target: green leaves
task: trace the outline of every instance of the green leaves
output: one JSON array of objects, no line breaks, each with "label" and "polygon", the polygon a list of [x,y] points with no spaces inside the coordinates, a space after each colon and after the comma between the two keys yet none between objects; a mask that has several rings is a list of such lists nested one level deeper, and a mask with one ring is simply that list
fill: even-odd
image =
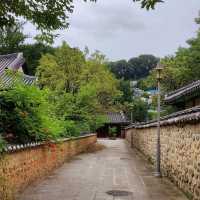
[{"label": "green leaves", "polygon": [[74,123],[76,126],[75,132],[94,131],[107,120],[103,116],[106,111],[113,108],[114,100],[121,94],[118,89],[118,82],[113,75],[108,69],[104,62],[106,61],[105,56],[98,51],[91,55],[87,61],[84,54],[78,49],[72,48],[65,43],[63,43],[61,47],[57,48],[53,54],[45,54],[40,61],[40,65],[38,68],[37,74],[39,78],[39,83],[42,88],[48,88],[52,91],[50,97],[51,100],[54,105],[54,111],[57,117],[64,119],[67,123],[71,120],[70,127]]},{"label": "green leaves", "polygon": [[68,23],[67,20],[68,18],[67,13],[71,13],[73,10],[73,2],[68,0],[57,1],[47,0],[43,1],[39,0],[31,1],[33,0],[19,0],[21,1],[15,0],[10,1],[4,0],[2,2],[1,0],[0,11],[0,22],[1,26],[5,26],[12,25],[16,22],[16,17],[24,17],[25,19],[30,21],[34,24],[35,24],[38,29],[50,31],[62,28],[64,28],[68,27]]},{"label": "green leaves", "polygon": [[162,3],[165,1],[161,0],[132,0],[135,2],[141,2],[141,6],[142,8],[146,8],[147,10],[151,9],[155,9],[155,5],[158,3]]},{"label": "green leaves", "polygon": [[71,48],[65,43],[63,43],[62,46],[56,49],[54,54],[50,54],[44,55],[40,61],[40,64],[37,71],[37,74],[39,78],[39,83],[41,86],[45,86],[53,90],[57,90],[74,93],[77,90],[78,86],[78,81],[80,74],[80,72],[83,67],[85,63],[85,59],[83,54],[80,50],[75,48]]}]

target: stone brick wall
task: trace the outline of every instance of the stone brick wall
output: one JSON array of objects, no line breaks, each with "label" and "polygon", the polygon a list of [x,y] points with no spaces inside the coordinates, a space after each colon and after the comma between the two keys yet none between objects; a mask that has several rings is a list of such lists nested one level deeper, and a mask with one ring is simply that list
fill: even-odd
[{"label": "stone brick wall", "polygon": [[[177,123],[169,125],[161,126],[161,163],[162,173],[170,178],[178,187],[184,191],[187,196],[191,199],[198,200],[200,199],[200,122],[193,123]],[[156,148],[156,126],[150,126],[145,128],[130,128],[126,130],[126,138],[131,144],[131,145],[139,150],[144,154],[152,161],[155,162]]]},{"label": "stone brick wall", "polygon": [[3,200],[12,199],[14,194],[22,190],[29,184],[37,179],[45,176],[55,168],[61,165],[62,163],[76,155],[86,150],[92,144],[96,143],[97,139],[95,134],[89,135],[74,139],[70,139],[56,143],[42,144],[34,147],[24,148],[20,150],[16,150],[11,152],[8,152],[2,155],[0,161],[0,199]]}]

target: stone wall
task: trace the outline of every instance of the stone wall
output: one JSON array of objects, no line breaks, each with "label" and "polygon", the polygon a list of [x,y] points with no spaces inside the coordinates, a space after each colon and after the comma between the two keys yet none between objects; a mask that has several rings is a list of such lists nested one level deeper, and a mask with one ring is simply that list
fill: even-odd
[{"label": "stone wall", "polygon": [[[198,200],[200,199],[200,124],[199,120],[194,122],[187,122],[181,123],[175,122],[171,124],[161,126],[161,165],[162,173],[170,178],[180,189],[184,191],[187,196],[191,199]],[[139,126],[131,127],[126,130],[126,138],[131,144],[135,148],[136,148],[146,155],[148,159],[155,163],[156,149],[156,136],[157,132],[156,126],[150,126],[143,127],[145,126]]]},{"label": "stone wall", "polygon": [[22,190],[29,184],[39,178],[42,178],[54,169],[59,166],[64,162],[76,155],[87,150],[88,147],[93,144],[96,143],[97,139],[95,134],[84,136],[77,138],[73,139],[69,139],[55,143],[43,144],[38,145],[34,147],[25,147],[25,148],[7,152],[1,156],[0,165],[0,199],[3,200],[12,199],[14,195],[21,190]]}]

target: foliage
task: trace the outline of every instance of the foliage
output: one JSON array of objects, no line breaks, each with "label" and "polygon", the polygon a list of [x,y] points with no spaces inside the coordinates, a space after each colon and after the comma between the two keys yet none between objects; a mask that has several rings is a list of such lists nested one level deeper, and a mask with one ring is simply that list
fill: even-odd
[{"label": "foliage", "polygon": [[122,60],[108,63],[109,69],[110,67],[111,72],[113,72],[117,78],[121,79],[130,80],[137,80],[146,77],[149,73],[157,64],[159,60],[159,59],[152,55],[141,55],[138,57],[131,58],[128,62],[126,60]]},{"label": "foliage", "polygon": [[[87,98],[91,100],[87,102],[89,106],[91,101],[92,102],[99,105],[95,105],[96,110],[104,111],[113,105],[114,98],[121,94],[118,89],[118,82],[110,72],[105,64],[103,63],[101,55],[97,52],[90,57],[89,60],[85,60],[85,56],[79,49],[75,49],[70,47],[64,42],[63,45],[55,50],[54,55],[50,54],[44,55],[40,61],[40,66],[38,67],[37,74],[39,78],[39,83],[41,87],[46,87],[51,89],[51,90],[69,93],[68,97],[71,95],[79,98],[81,94],[86,95],[88,92]],[[74,102],[73,97],[70,97]]]},{"label": "foliage", "polygon": [[120,61],[112,62],[108,63],[108,67],[110,68],[111,72],[115,74],[116,78],[120,79],[131,80],[129,79],[134,79],[134,75],[133,77],[134,72],[130,65],[129,64],[126,60],[118,60]]},{"label": "foliage", "polygon": [[117,135],[117,128],[115,127],[109,127],[109,136],[112,137],[116,137]]},{"label": "foliage", "polygon": [[149,110],[147,116],[148,120],[156,120],[157,118],[157,111],[155,110]]},{"label": "foliage", "polygon": [[0,54],[6,54],[16,52],[18,52],[20,48],[24,43],[25,40],[28,36],[23,33],[23,27],[22,29],[23,23],[18,23],[10,27],[4,27],[0,28]]},{"label": "foliage", "polygon": [[68,17],[67,14],[68,13],[73,11],[73,6],[72,1],[65,0],[61,1],[56,0],[54,1],[49,0],[45,1],[38,0],[32,1],[27,1],[25,0],[17,1],[16,0],[11,2],[9,1],[2,1],[0,5],[0,22],[1,26],[5,26],[12,25],[16,22],[17,17],[22,17],[26,19],[24,20],[28,20],[35,24],[38,29],[45,30],[49,31],[54,30],[61,28],[65,28],[68,26],[68,22],[66,21]]},{"label": "foliage", "polygon": [[146,121],[147,117],[148,106],[146,102],[145,102],[139,98],[137,98],[135,97],[132,102],[128,103],[125,104],[125,114],[126,112],[130,119],[132,118],[132,121],[135,122],[141,122]]},{"label": "foliage", "polygon": [[53,139],[54,138],[59,137],[60,134],[64,132],[65,125],[63,121],[55,118],[51,110],[51,106],[47,100],[47,96],[48,92],[44,90],[42,91],[34,86],[24,86],[23,84],[19,84],[12,88],[13,89],[5,90],[0,92],[0,104],[1,108],[0,117],[0,123],[1,131],[0,129],[1,136],[5,138],[9,141],[10,139],[13,141],[22,143],[39,140]]},{"label": "foliage", "polygon": [[71,92],[73,93],[77,91],[78,87],[78,81],[80,74],[81,70],[83,67],[85,63],[85,59],[83,54],[80,50],[75,48],[70,48],[64,41],[62,45],[62,46],[56,49],[54,54],[49,54],[43,55],[40,61],[40,64],[37,70],[37,75],[39,79],[39,84],[43,87],[47,87],[53,90],[65,91],[66,92]]},{"label": "foliage", "polygon": [[118,89],[118,82],[115,78],[111,72],[110,74],[110,72],[105,64],[102,64],[94,60],[92,61],[87,61],[86,65],[82,71],[81,73],[80,80],[80,85],[86,85],[88,84],[94,87],[96,91],[97,99],[99,103],[101,111],[105,111],[110,109],[113,105],[115,98],[119,97],[121,94],[119,90]]},{"label": "foliage", "polygon": [[[54,97],[55,112],[58,117],[62,117],[62,115],[65,120],[70,120],[74,122],[77,128],[77,131],[82,132],[87,132],[94,131],[100,126],[104,123],[106,122],[106,120],[100,112],[99,109],[99,105],[96,97],[96,93],[94,89],[94,87],[89,87],[89,85],[86,86],[81,88],[78,93],[74,95],[70,93],[65,93],[61,95],[59,94],[56,96],[55,94]],[[59,98],[59,101],[55,100]]]},{"label": "foliage", "polygon": [[120,80],[120,83],[119,88],[122,93],[123,94],[119,97],[118,101],[122,103],[123,104],[125,102],[131,102],[133,97],[133,93],[130,85],[130,81],[128,81]]},{"label": "foliage", "polygon": [[114,104],[114,100],[121,94],[118,88],[118,81],[117,81],[104,63],[106,59],[98,50],[86,59],[86,54],[84,54],[78,49],[72,48],[65,43],[63,45],[55,50],[54,54],[47,54],[42,57],[40,61],[40,65],[37,70],[37,74],[39,78],[39,85],[43,88],[47,88],[51,90],[51,94],[49,97],[50,102],[54,105],[54,112],[57,117],[63,119],[68,122],[68,129],[71,130],[71,125],[75,125],[77,129],[72,132],[82,133],[94,131],[107,121],[104,115],[105,111],[112,108]]},{"label": "foliage", "polygon": [[2,137],[1,135],[0,137],[0,151],[1,153],[4,149],[7,143],[6,142]]},{"label": "foliage", "polygon": [[147,10],[151,9],[155,9],[155,5],[158,3],[162,3],[165,1],[163,0],[132,0],[135,2],[140,2],[141,3],[141,7],[144,8],[148,9]]},{"label": "foliage", "polygon": [[40,60],[43,54],[52,53],[53,55],[54,49],[54,48],[50,46],[46,45],[42,43],[36,43],[32,44],[25,44],[20,47],[18,51],[22,51],[25,59],[26,61],[27,66],[27,70],[26,74],[31,75],[35,75],[36,71],[36,67],[37,68],[39,64],[39,60]]}]

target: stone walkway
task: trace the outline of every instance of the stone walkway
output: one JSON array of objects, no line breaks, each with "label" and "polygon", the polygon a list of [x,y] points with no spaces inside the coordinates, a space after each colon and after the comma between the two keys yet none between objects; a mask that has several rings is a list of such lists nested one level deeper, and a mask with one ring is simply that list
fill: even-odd
[{"label": "stone walkway", "polygon": [[[94,153],[83,154],[76,157],[70,162],[65,164],[50,176],[36,184],[29,187],[20,195],[19,200],[187,200],[185,196],[179,191],[166,179],[160,179],[152,176],[152,169],[138,154],[138,153],[130,149],[124,140],[117,140],[113,141],[109,140],[100,140],[98,141],[108,147],[101,151]],[[111,195],[107,194],[107,191],[117,190]]]}]

